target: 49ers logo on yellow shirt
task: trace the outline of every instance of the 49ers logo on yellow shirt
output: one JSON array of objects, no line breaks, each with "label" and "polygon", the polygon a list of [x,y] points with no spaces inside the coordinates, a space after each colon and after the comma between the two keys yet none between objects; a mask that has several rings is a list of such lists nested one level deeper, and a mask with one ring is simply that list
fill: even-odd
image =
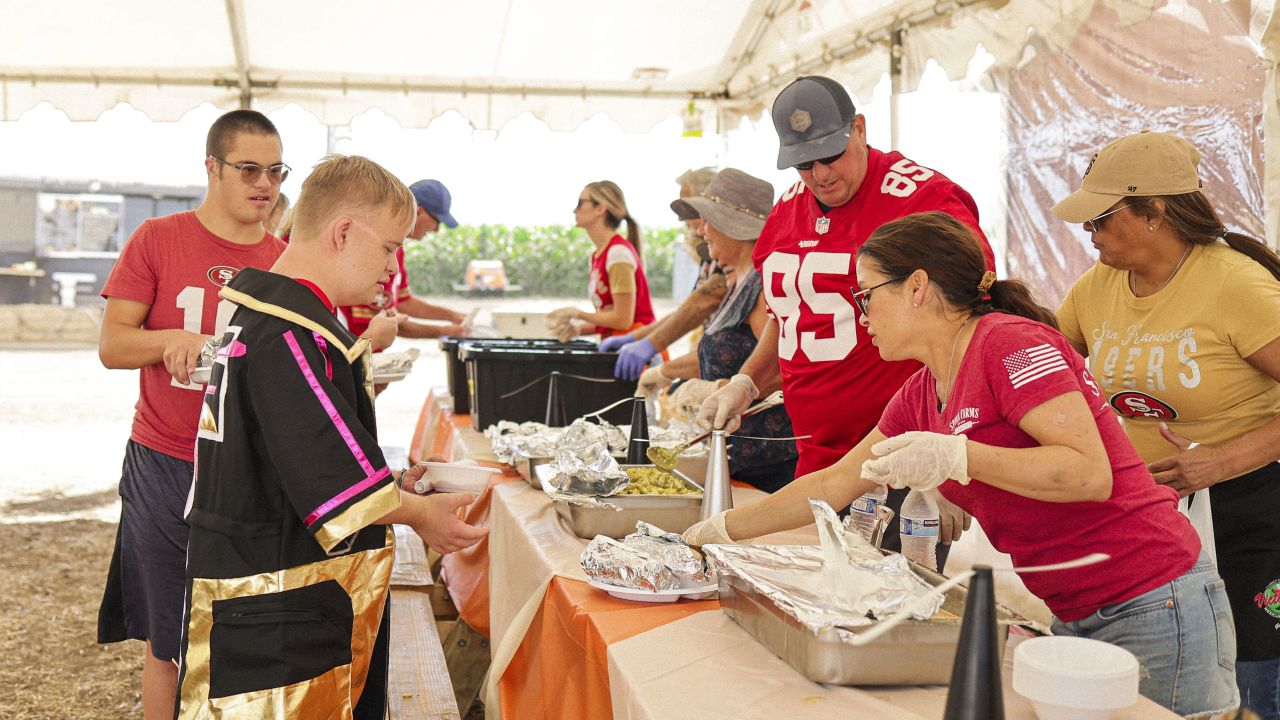
[{"label": "49ers logo on yellow shirt", "polygon": [[1175,409],[1166,403],[1150,395],[1136,391],[1123,391],[1111,396],[1110,403],[1114,410],[1125,417],[1153,419],[1165,421],[1177,419],[1178,415]]}]

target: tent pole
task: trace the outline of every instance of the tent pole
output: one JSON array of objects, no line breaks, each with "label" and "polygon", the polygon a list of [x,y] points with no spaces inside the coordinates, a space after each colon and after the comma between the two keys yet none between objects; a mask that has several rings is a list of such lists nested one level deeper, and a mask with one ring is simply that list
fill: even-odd
[{"label": "tent pole", "polygon": [[899,26],[892,29],[890,36],[889,70],[890,82],[890,104],[889,108],[890,120],[890,150],[899,150],[899,120],[900,116],[899,103],[902,80],[902,43],[903,27]]}]

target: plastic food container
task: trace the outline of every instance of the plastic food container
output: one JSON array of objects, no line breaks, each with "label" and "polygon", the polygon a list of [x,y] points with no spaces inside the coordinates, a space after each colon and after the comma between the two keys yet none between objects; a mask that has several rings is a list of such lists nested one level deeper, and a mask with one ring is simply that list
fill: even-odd
[{"label": "plastic food container", "polygon": [[497,468],[461,463],[422,462],[421,464],[427,467],[427,473],[433,485],[434,490],[438,492],[470,492],[478,494],[485,489],[491,476],[501,470]]},{"label": "plastic food container", "polygon": [[1132,653],[1115,645],[1091,639],[1060,636],[1048,636],[1025,640],[1015,648],[1012,682],[1013,690],[1030,700],[1039,720],[1107,720],[1117,711],[1137,703],[1139,682],[1139,663]]}]

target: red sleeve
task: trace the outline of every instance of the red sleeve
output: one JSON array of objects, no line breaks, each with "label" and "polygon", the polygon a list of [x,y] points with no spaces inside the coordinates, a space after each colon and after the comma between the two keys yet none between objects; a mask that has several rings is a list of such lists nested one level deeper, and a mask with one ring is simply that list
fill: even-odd
[{"label": "red sleeve", "polygon": [[911,431],[928,429],[927,421],[921,415],[921,410],[926,407],[924,375],[928,373],[928,369],[922,368],[910,377],[895,393],[885,408],[877,425],[877,429],[888,438]]},{"label": "red sleeve", "polygon": [[1082,391],[1079,372],[1071,365],[1079,359],[1063,335],[1039,322],[1001,324],[990,332],[982,350],[985,374],[1000,413],[1012,425],[1016,426],[1029,411],[1053,398],[1071,391]]},{"label": "red sleeve", "polygon": [[151,221],[146,221],[139,226],[127,241],[102,290],[102,297],[107,298],[116,297],[142,303],[149,306],[154,304],[157,289],[159,282],[159,269],[154,263],[155,254],[153,250],[154,238]]}]

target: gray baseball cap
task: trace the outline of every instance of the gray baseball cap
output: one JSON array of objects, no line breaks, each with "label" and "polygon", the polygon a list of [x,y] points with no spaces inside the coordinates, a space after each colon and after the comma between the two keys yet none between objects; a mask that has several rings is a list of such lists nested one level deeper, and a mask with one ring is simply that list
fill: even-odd
[{"label": "gray baseball cap", "polygon": [[777,164],[778,169],[785,169],[799,164],[838,155],[847,148],[856,109],[846,90],[837,81],[821,76],[805,76],[799,78],[782,90],[774,101],[772,112],[773,123],[780,139],[780,146]]},{"label": "gray baseball cap", "polygon": [[696,210],[703,220],[735,240],[752,241],[757,239],[773,206],[774,191],[770,183],[733,168],[726,168],[718,173],[707,188],[700,196],[687,198],[686,202]]}]

